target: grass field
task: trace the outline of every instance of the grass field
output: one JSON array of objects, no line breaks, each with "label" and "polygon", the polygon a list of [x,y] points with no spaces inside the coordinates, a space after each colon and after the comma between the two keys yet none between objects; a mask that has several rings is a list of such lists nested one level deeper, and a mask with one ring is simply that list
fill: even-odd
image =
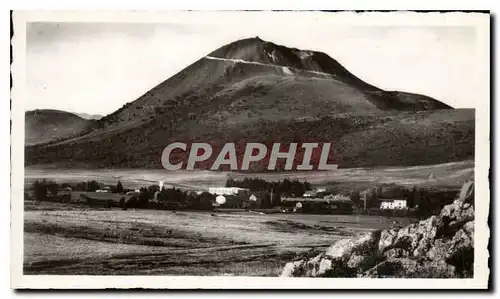
[{"label": "grass field", "polygon": [[[36,209],[29,204],[25,204],[24,235],[24,274],[153,275],[221,275],[278,276],[284,265],[298,254],[314,249],[323,249],[337,239],[374,229],[390,227],[396,218],[389,219],[372,216],[337,215],[273,214],[202,212],[181,212],[146,210],[99,210],[79,209],[70,205],[51,203],[41,203]],[[397,219],[401,225],[411,221],[407,219]]]},{"label": "grass field", "polygon": [[[25,183],[29,186],[35,179],[47,178],[62,182],[77,182],[93,180],[108,184],[116,184],[119,179],[127,188],[136,188],[154,184],[161,180],[165,181],[168,185],[188,189],[206,189],[213,186],[224,186],[229,173],[235,180],[244,177],[258,177],[268,180],[282,180],[286,178],[306,180],[317,186],[327,186],[332,183],[364,185],[367,189],[370,185],[384,183],[394,183],[404,185],[435,186],[459,189],[462,183],[474,173],[474,160],[465,161],[433,165],[406,167],[390,167],[356,168],[339,169],[335,171],[317,171],[269,173],[230,173],[215,171],[172,171],[149,169],[125,169],[111,170],[97,169],[93,170],[79,169],[58,169],[47,167],[26,167],[25,172]],[[435,179],[429,178],[432,173]]]}]

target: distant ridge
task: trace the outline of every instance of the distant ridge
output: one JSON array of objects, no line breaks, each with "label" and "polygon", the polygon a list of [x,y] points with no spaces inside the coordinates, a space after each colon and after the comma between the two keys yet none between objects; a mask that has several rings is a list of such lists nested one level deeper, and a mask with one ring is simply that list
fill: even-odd
[{"label": "distant ridge", "polygon": [[37,109],[35,110],[25,112],[25,141],[26,145],[31,145],[39,143],[43,143],[74,136],[88,129],[91,123],[91,121],[85,119],[75,114],[64,111],[52,109]]},{"label": "distant ridge", "polygon": [[75,113],[75,114],[84,119],[91,120],[97,120],[102,118],[103,116],[98,114],[94,114],[80,113]]}]

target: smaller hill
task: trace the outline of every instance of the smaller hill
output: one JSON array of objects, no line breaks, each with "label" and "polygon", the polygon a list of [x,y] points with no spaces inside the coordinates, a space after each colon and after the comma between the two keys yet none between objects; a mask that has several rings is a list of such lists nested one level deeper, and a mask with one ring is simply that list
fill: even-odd
[{"label": "smaller hill", "polygon": [[92,120],[85,119],[75,114],[59,110],[45,109],[36,109],[38,110],[28,111],[25,114],[25,145],[32,145],[70,137],[78,134],[87,129],[92,122]]}]

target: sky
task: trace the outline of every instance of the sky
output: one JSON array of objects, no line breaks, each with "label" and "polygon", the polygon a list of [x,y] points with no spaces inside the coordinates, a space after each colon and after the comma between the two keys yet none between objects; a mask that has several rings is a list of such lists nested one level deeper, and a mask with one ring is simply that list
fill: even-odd
[{"label": "sky", "polygon": [[337,15],[324,13],[303,15],[272,13],[272,17],[255,12],[207,14],[194,12],[147,22],[62,22],[35,22],[27,24],[26,41],[26,71],[27,96],[25,109],[58,109],[72,112],[107,115],[127,103],[135,100],[155,86],[219,47],[239,39],[258,36],[262,39],[286,46],[323,52],[335,59],[360,79],[385,90],[397,90],[428,95],[456,108],[474,108],[474,98],[482,86],[480,81],[484,76],[479,66],[486,61],[478,50],[477,29],[466,25],[448,26],[420,23],[373,26],[366,22],[344,24],[334,21]]}]

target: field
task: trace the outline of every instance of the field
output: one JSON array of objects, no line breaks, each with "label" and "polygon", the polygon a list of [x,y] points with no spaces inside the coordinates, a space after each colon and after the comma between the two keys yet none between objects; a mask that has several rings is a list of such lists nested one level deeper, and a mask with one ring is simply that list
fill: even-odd
[{"label": "field", "polygon": [[[408,167],[384,167],[339,169],[335,171],[296,172],[274,173],[233,173],[214,171],[172,171],[149,169],[98,169],[94,170],[78,169],[60,169],[48,167],[25,167],[25,183],[29,186],[34,180],[42,178],[53,179],[60,182],[79,182],[89,180],[95,180],[108,184],[116,184],[119,179],[127,188],[134,188],[143,187],[151,184],[155,184],[160,180],[167,181],[167,185],[189,189],[203,190],[213,186],[224,186],[225,182],[229,175],[237,180],[243,177],[259,177],[266,180],[282,180],[286,178],[306,180],[316,186],[327,186],[333,183],[341,183],[345,185],[361,185],[368,189],[369,185],[384,183],[394,183],[404,185],[412,185],[459,189],[462,183],[474,173],[474,160],[440,164]],[[430,179],[431,173],[434,178]]]},{"label": "field", "polygon": [[214,212],[181,212],[146,210],[97,210],[56,203],[41,203],[36,205],[26,200],[24,226],[24,274],[111,275],[219,275],[274,276],[279,275],[284,265],[296,256],[312,249],[324,249],[337,239],[373,229],[391,227],[396,220],[400,226],[409,223],[409,219],[383,218],[374,216],[282,214],[262,214],[247,212],[234,213]]}]

